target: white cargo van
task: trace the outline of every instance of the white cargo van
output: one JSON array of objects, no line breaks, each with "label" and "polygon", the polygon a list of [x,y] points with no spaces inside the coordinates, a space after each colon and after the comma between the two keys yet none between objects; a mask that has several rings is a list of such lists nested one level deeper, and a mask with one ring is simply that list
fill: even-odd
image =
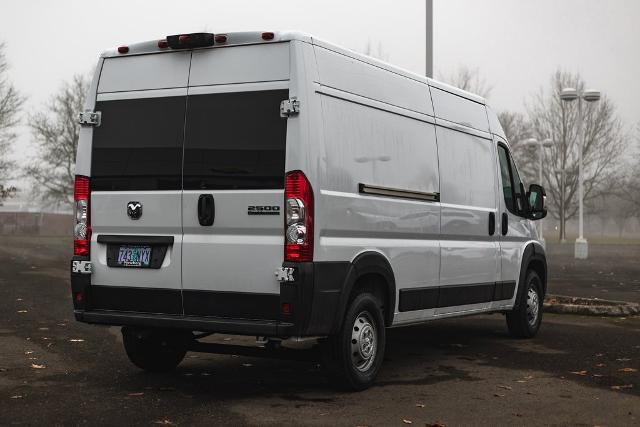
[{"label": "white cargo van", "polygon": [[373,382],[383,360],[386,328],[475,313],[505,312],[509,331],[516,337],[534,337],[540,325],[547,278],[546,258],[532,221],[546,216],[543,188],[533,184],[526,192],[498,119],[482,98],[300,33],[245,32],[222,34],[184,34],[118,48],[101,56],[80,122],[82,126],[77,156],[75,237],[71,281],[76,320],[83,322],[123,326],[125,350],[134,364],[151,372],[173,369],[189,350],[225,352],[224,346],[197,341],[210,333],[252,335],[273,349],[280,340],[314,338],[320,341],[324,361],[333,377],[352,389],[363,389]]}]

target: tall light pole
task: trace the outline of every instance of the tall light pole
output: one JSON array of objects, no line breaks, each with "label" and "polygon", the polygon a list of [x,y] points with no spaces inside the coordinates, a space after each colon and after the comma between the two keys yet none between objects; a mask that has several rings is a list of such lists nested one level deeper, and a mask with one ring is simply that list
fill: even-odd
[{"label": "tall light pole", "polygon": [[[543,176],[543,149],[552,147],[554,143],[551,139],[547,138],[542,141],[538,141],[538,140],[534,138],[530,138],[521,143],[525,146],[539,146],[538,152],[539,170],[538,184],[542,186]],[[542,245],[545,246],[545,240],[543,234],[543,221],[542,219],[538,221],[538,229],[539,239]]]},{"label": "tall light pole", "polygon": [[600,92],[596,90],[590,89],[580,92],[574,88],[566,88],[561,91],[560,96],[561,100],[567,102],[571,102],[578,99],[578,128],[579,168],[578,175],[579,173],[579,236],[575,241],[574,255],[576,259],[588,259],[588,241],[584,238],[583,215],[584,194],[583,175],[583,159],[584,137],[583,124],[582,101],[593,102],[600,100]]},{"label": "tall light pole", "polygon": [[425,47],[426,59],[426,76],[432,79],[433,75],[433,0],[426,0],[425,32],[426,48]]}]

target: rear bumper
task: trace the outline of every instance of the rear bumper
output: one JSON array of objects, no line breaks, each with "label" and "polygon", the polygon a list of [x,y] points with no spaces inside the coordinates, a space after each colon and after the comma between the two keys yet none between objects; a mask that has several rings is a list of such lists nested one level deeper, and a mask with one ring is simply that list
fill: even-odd
[{"label": "rear bumper", "polygon": [[76,320],[87,323],[122,326],[132,326],[146,328],[181,329],[193,331],[212,332],[228,334],[285,337],[295,335],[295,325],[291,323],[267,320],[236,319],[155,314],[107,311],[94,311],[74,310]]},{"label": "rear bumper", "polygon": [[[285,263],[285,267],[294,267],[294,281],[280,283],[280,294],[265,295],[261,294],[206,291],[188,291],[126,287],[108,287],[91,285],[91,274],[71,273],[71,286],[76,320],[86,323],[154,328],[183,329],[197,331],[273,337],[310,336],[324,336],[333,333],[340,318],[338,311],[350,263],[335,262]],[[289,310],[285,314],[280,308],[286,304]]]}]

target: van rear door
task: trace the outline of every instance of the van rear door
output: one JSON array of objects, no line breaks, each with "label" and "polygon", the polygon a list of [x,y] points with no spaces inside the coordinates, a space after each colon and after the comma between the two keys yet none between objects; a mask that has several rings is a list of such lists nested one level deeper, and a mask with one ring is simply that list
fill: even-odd
[{"label": "van rear door", "polygon": [[182,261],[184,315],[274,320],[278,318],[280,287],[274,276],[275,269],[282,265],[284,248],[283,225],[283,204],[287,119],[280,117],[280,103],[289,97],[289,43],[279,43],[193,51],[185,131],[183,183],[183,229],[184,233]]},{"label": "van rear door", "polygon": [[91,174],[91,217],[92,227],[91,258],[93,265],[90,301],[91,309],[173,314],[182,314],[181,283],[181,254],[182,234],[181,189],[182,157],[190,56],[190,51],[160,54],[105,58],[98,87],[96,110],[101,112],[101,124],[93,131]]}]

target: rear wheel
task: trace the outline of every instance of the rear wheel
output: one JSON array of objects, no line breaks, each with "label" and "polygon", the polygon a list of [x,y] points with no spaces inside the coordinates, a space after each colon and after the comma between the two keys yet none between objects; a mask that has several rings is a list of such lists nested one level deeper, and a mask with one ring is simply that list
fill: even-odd
[{"label": "rear wheel", "polygon": [[347,310],[340,331],[324,344],[325,360],[333,380],[341,387],[353,390],[363,390],[372,385],[383,361],[385,346],[385,329],[384,320],[380,309],[381,305],[377,297],[369,293],[364,293],[355,297]]},{"label": "rear wheel", "polygon": [[524,291],[520,294],[519,299],[516,303],[516,308],[507,314],[506,318],[509,331],[512,336],[518,338],[530,338],[536,335],[541,325],[543,308],[543,304],[542,281],[535,271],[528,271],[526,278]]},{"label": "rear wheel", "polygon": [[128,357],[133,364],[141,369],[151,372],[167,372],[176,368],[178,364],[182,361],[193,338],[190,332],[160,330],[147,330],[124,327],[122,329],[124,347]]}]

